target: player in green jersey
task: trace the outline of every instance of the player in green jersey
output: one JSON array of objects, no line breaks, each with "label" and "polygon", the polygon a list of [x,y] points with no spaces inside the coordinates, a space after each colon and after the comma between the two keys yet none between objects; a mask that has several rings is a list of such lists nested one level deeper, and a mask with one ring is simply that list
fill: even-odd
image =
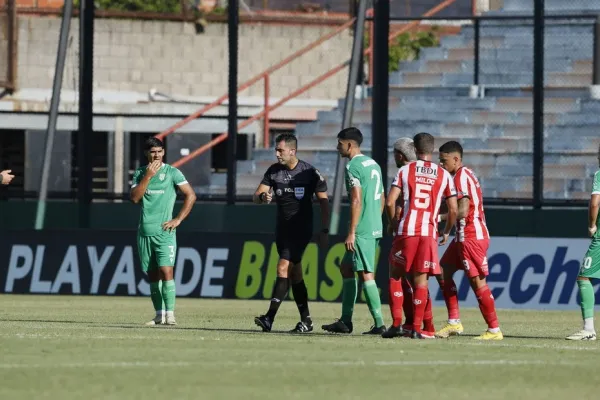
[{"label": "player in green jersey", "polygon": [[342,314],[340,319],[331,324],[321,326],[324,330],[335,333],[351,333],[353,329],[352,318],[358,290],[357,285],[356,272],[363,282],[363,287],[367,304],[375,323],[370,330],[363,333],[380,335],[387,330],[382,319],[380,295],[374,278],[376,255],[379,240],[382,236],[382,215],[385,203],[384,183],[380,167],[373,159],[362,154],[360,147],[363,137],[359,129],[351,127],[343,130],[338,134],[338,151],[341,157],[348,158],[345,175],[346,186],[350,199],[350,222],[348,235],[345,241],[346,251],[340,267],[343,278],[342,307]]},{"label": "player in green jersey", "polygon": [[[566,340],[596,340],[596,334],[594,324],[594,316],[595,296],[594,289],[589,278],[600,279],[600,233],[598,229],[600,222],[598,218],[598,214],[600,206],[600,169],[595,174],[592,189],[591,198],[589,202],[588,223],[588,234],[592,239],[588,249],[583,259],[577,279],[577,283],[581,300],[580,308],[581,307],[583,322],[583,329],[567,337]],[[600,150],[599,148],[598,159],[600,165]]]},{"label": "player in green jersey", "polygon": [[[156,317],[145,325],[157,325],[161,324],[176,325],[174,313],[176,292],[173,277],[173,268],[175,264],[176,250],[176,229],[187,216],[193,207],[196,197],[194,191],[179,169],[163,163],[164,151],[164,144],[158,139],[152,137],[145,142],[145,153],[148,158],[148,165],[138,168],[133,175],[130,197],[133,203],[142,204],[137,236],[138,248],[141,267],[148,276],[151,292],[150,296],[156,312]],[[173,210],[177,195],[176,188],[180,189],[185,197],[184,203],[177,217],[173,219]]]}]

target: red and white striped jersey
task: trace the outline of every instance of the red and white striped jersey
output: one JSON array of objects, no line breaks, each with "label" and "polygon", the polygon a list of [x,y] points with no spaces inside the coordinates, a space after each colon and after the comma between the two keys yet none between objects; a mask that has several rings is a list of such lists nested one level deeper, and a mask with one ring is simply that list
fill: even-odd
[{"label": "red and white striped jersey", "polygon": [[400,168],[392,184],[401,190],[400,198],[403,199],[402,214],[397,231],[397,236],[424,236],[437,238],[437,221],[441,203],[444,198],[455,196],[456,192],[455,186],[451,176],[448,172],[433,162],[420,160],[410,163]]},{"label": "red and white striped jersey", "polygon": [[481,186],[473,171],[463,166],[457,170],[454,176],[454,182],[456,187],[458,200],[466,197],[470,198],[468,215],[466,217],[457,221],[456,232],[456,237],[459,242],[467,240],[480,240],[489,239],[489,232],[486,224],[483,203],[483,198]]}]

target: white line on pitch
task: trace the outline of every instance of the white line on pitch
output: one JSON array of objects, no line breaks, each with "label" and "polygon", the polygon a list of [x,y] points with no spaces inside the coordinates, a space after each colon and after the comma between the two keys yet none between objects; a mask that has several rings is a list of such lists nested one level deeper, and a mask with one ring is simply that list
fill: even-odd
[{"label": "white line on pitch", "polygon": [[224,366],[253,367],[257,366],[272,367],[283,366],[287,367],[300,366],[330,366],[345,367],[368,366],[397,366],[416,367],[420,366],[495,365],[574,365],[577,364],[562,362],[551,362],[536,360],[438,360],[412,361],[410,360],[382,361],[367,362],[360,360],[354,361],[318,361],[304,362],[300,361],[288,362],[263,362],[257,361],[243,362],[227,361],[223,362],[217,361],[204,362],[200,361],[194,362],[146,362],[142,361],[134,362],[100,362],[78,363],[28,364],[8,363],[0,364],[0,369],[21,369],[60,368],[145,368],[168,367],[187,367],[200,365],[209,366]]}]

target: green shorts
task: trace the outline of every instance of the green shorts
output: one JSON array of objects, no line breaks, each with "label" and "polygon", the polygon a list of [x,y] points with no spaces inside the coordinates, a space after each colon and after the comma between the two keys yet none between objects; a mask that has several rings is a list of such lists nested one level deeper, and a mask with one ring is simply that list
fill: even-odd
[{"label": "green shorts", "polygon": [[579,276],[589,278],[593,278],[600,279],[600,237],[594,237],[585,255],[580,269]]},{"label": "green shorts", "polygon": [[143,236],[138,234],[137,240],[140,262],[142,270],[146,272],[167,266],[174,266],[177,247],[176,246],[176,233],[164,231],[159,234],[152,236]]},{"label": "green shorts", "polygon": [[354,272],[362,271],[372,273],[375,271],[376,252],[379,239],[355,237],[355,252],[346,251],[342,260],[342,264],[351,264]]}]

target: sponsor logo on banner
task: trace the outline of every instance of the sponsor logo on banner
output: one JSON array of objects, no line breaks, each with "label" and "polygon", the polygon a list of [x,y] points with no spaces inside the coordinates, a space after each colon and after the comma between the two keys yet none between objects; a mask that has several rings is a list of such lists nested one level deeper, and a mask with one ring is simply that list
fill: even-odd
[{"label": "sponsor logo on banner", "polygon": [[[487,260],[489,274],[487,280],[498,308],[549,309],[575,309],[579,308],[576,280],[583,257],[590,243],[589,239],[524,238],[523,238],[491,237]],[[459,301],[466,306],[478,307],[478,304],[474,294],[470,288],[467,279],[463,277],[462,281],[457,285]],[[444,305],[442,292],[437,288],[436,305]],[[600,304],[598,297],[600,290],[599,282],[593,282],[596,293],[596,303]],[[446,248],[440,248],[440,256]],[[460,276],[462,272],[457,272],[456,277]],[[432,280],[433,287],[438,286]]]},{"label": "sponsor logo on banner", "polygon": [[[40,293],[110,295],[149,295],[149,284],[139,265],[135,232],[88,231],[74,232],[20,231],[0,234],[0,293]],[[175,276],[178,297],[197,297],[256,299],[269,299],[272,293],[279,258],[273,235],[213,234],[178,232],[178,245],[175,257]],[[590,242],[586,239],[546,239],[497,237],[491,239],[488,254],[488,284],[499,308],[556,309],[578,309],[576,280],[583,257]],[[303,273],[310,301],[341,301],[342,283],[339,266],[345,252],[342,236],[331,237],[328,250],[320,250],[315,242],[309,244],[302,258]],[[382,239],[376,253],[376,277],[383,301],[387,301],[388,257],[391,246],[390,237]],[[477,307],[477,302],[463,271],[458,271],[455,276],[458,298],[463,306]],[[430,289],[436,305],[444,306],[443,296],[435,279],[430,279]],[[597,281],[595,285],[596,299],[600,304],[600,288]],[[440,249],[441,256],[446,247]]]},{"label": "sponsor logo on banner", "polygon": [[[111,232],[95,233],[89,234],[80,234],[76,237],[71,235],[58,236],[61,240],[42,233],[46,240],[42,240],[33,233],[33,244],[23,240],[11,245],[2,262],[2,275],[0,279],[0,292],[7,293],[135,295],[149,295],[150,291],[149,284],[139,265],[134,236]],[[174,248],[172,258],[176,260],[174,272],[178,296],[209,297],[226,297],[225,282],[234,280],[235,276],[226,277],[225,269],[229,261],[230,251],[228,247],[214,246],[194,247],[186,246],[187,241],[182,240],[175,256]]]}]

